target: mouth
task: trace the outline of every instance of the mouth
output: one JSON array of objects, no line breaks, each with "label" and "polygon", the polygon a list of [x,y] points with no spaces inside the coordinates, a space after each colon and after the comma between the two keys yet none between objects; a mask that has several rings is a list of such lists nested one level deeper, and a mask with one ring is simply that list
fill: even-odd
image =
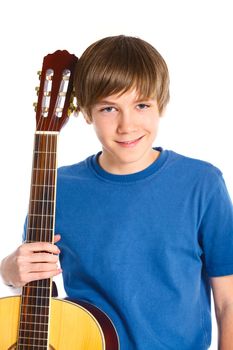
[{"label": "mouth", "polygon": [[132,146],[137,144],[144,136],[144,135],[136,139],[127,141],[115,141],[118,143],[123,146]]}]

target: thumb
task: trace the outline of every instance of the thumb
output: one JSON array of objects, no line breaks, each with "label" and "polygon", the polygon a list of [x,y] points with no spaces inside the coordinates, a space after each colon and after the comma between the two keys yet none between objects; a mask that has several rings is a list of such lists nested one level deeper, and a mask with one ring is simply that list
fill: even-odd
[{"label": "thumb", "polygon": [[61,235],[60,234],[56,234],[54,237],[54,243],[56,243],[61,239]]}]

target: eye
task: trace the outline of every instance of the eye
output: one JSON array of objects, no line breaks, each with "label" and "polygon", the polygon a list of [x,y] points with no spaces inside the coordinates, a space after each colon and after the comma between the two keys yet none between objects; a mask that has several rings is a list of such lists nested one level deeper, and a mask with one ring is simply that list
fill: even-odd
[{"label": "eye", "polygon": [[137,108],[141,110],[143,110],[148,108],[151,106],[148,104],[141,103],[137,105]]},{"label": "eye", "polygon": [[115,110],[115,108],[110,106],[106,106],[108,107],[105,107],[100,110],[101,112],[105,112],[109,113]]}]

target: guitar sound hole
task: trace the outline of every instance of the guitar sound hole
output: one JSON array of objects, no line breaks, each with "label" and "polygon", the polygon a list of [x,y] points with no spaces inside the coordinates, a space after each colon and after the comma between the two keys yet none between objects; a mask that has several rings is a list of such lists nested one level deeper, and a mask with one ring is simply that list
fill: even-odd
[{"label": "guitar sound hole", "polygon": [[[6,350],[17,350],[17,343],[14,344],[9,348]],[[55,350],[55,348],[53,346],[49,345],[49,350]]]}]

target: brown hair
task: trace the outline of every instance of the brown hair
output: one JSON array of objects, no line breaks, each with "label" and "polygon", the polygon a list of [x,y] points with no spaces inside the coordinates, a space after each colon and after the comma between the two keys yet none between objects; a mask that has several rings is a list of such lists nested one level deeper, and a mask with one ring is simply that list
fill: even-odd
[{"label": "brown hair", "polygon": [[84,51],[77,64],[74,82],[75,93],[79,107],[91,118],[91,110],[94,104],[103,98],[116,93],[123,93],[135,87],[141,99],[156,97],[160,114],[163,112],[169,100],[169,75],[166,63],[158,51],[151,45],[140,38],[121,35],[118,36],[106,37],[92,44]]}]

